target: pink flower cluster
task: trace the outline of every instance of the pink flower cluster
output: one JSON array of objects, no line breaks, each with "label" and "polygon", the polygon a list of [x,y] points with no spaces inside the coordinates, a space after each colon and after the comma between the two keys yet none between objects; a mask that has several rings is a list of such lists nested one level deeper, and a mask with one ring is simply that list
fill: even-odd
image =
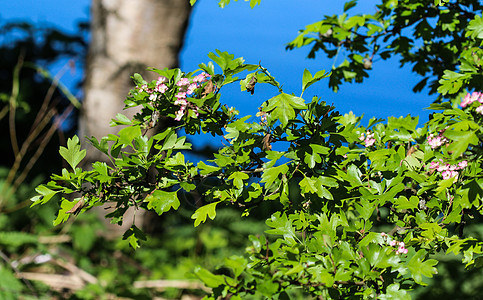
[{"label": "pink flower cluster", "polygon": [[384,240],[389,246],[393,247],[397,247],[397,250],[395,251],[396,255],[401,254],[407,254],[409,249],[405,248],[405,243],[403,242],[397,242],[397,241],[392,239],[390,236],[383,232],[382,231],[381,235],[384,239]]},{"label": "pink flower cluster", "polygon": [[441,130],[436,137],[434,134],[430,134],[427,138],[428,144],[432,147],[430,148],[435,149],[449,142],[449,141],[443,134],[445,130]]},{"label": "pink flower cluster", "polygon": [[[472,103],[477,101],[483,104],[483,93],[477,92],[473,92],[472,94],[468,93],[463,99],[460,105],[463,109],[464,108]],[[479,106],[477,109],[477,112],[481,113],[480,111],[483,109],[479,109],[479,112],[478,110]]]},{"label": "pink flower cluster", "polygon": [[444,163],[442,159],[438,160],[440,161],[432,161],[429,167],[429,169],[435,169],[439,172],[440,172],[443,178],[443,179],[447,179],[455,177],[460,173],[458,171],[463,169],[467,167],[469,163],[465,160],[460,162],[456,165],[452,165],[448,163]]},{"label": "pink flower cluster", "polygon": [[196,89],[201,86],[201,84],[205,82],[209,79],[210,75],[204,72],[194,77],[191,82],[188,78],[181,78],[176,84],[179,88],[178,92],[175,97],[176,97],[174,104],[179,106],[179,110],[175,114],[175,120],[179,122],[186,112],[188,106],[194,112],[197,117],[198,115],[198,108],[192,103],[187,100],[187,97],[192,94],[193,94]]},{"label": "pink flower cluster", "polygon": [[369,130],[365,133],[361,133],[360,137],[359,138],[360,141],[364,141],[365,147],[369,147],[374,145],[375,141],[376,141],[374,137],[374,133],[371,133]]},{"label": "pink flower cluster", "polygon": [[166,77],[158,77],[156,84],[154,88],[149,88],[147,84],[145,84],[137,88],[139,93],[140,92],[145,92],[149,94],[149,101],[153,101],[157,100],[158,96],[158,94],[164,94],[168,89],[167,85],[164,83],[168,80],[167,79]]}]

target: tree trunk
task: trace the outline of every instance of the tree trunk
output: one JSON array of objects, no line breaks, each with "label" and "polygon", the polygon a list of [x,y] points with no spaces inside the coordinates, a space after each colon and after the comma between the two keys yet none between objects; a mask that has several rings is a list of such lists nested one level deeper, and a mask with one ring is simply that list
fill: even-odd
[{"label": "tree trunk", "polygon": [[[133,86],[130,76],[136,72],[141,73],[148,80],[154,79],[154,75],[144,71],[146,67],[171,68],[178,66],[178,54],[181,49],[191,9],[188,0],[92,0],[91,15],[91,39],[86,68],[84,90],[85,95],[79,124],[80,128],[79,133],[81,138],[94,136],[98,139],[109,134],[116,134],[120,128],[116,127],[109,127],[110,120],[123,109],[123,102],[128,92]],[[95,161],[105,161],[106,157],[101,153],[84,141],[87,152],[86,159],[86,167]],[[123,228],[109,228],[109,231],[114,230],[118,233],[125,231],[133,223],[126,214]],[[125,111],[125,115],[132,116],[135,112]],[[136,218],[136,223],[141,222],[138,214]]]}]

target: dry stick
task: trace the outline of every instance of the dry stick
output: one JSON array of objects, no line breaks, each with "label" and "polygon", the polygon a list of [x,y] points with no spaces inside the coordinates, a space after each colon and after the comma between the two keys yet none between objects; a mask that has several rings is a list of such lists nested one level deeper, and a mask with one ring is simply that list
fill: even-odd
[{"label": "dry stick", "polygon": [[69,106],[56,121],[50,128],[45,135],[36,151],[27,164],[22,172],[19,176],[15,181],[12,187],[16,190],[23,181],[39,157],[42,153],[54,134],[60,126],[60,122],[61,124],[73,110],[73,106],[69,104]]},{"label": "dry stick", "polygon": [[9,198],[6,196],[11,194],[7,191],[12,188],[10,186],[17,172],[20,167],[20,164],[27,151],[34,140],[40,133],[48,123],[55,113],[56,112],[51,112],[46,117],[43,121],[27,138],[23,144],[18,154],[16,155],[14,163],[7,176],[7,178],[2,188],[0,196],[0,211],[5,202]]},{"label": "dry stick", "polygon": [[20,164],[28,149],[34,140],[41,132],[45,127],[53,116],[55,115],[55,111],[50,111],[45,117],[39,125],[35,128],[33,132],[31,132],[22,145],[21,149],[17,154],[15,158],[14,164],[10,170],[6,181],[6,185],[12,182],[15,175],[20,166]]},{"label": "dry stick", "polygon": [[23,64],[24,56],[24,51],[19,55],[17,64],[14,69],[13,75],[13,79],[12,90],[9,100],[9,105],[10,109],[9,116],[9,127],[11,143],[15,157],[19,151],[18,142],[16,136],[15,121],[16,103],[19,93],[19,76],[20,70]]},{"label": "dry stick", "polygon": [[[17,178],[14,182],[11,188],[8,192],[6,198],[10,197],[16,191],[20,185],[25,179],[28,174],[33,167],[36,162],[45,149],[45,148],[60,125],[61,122],[64,121],[73,109],[73,105],[69,105],[69,106],[50,128],[45,135],[36,151],[30,159],[20,175]],[[15,211],[29,205],[31,199],[28,199],[5,211],[7,213]]]},{"label": "dry stick", "polygon": [[0,112],[0,120],[2,120],[7,114],[9,110],[9,106],[7,104]]},{"label": "dry stick", "polygon": [[35,128],[44,116],[45,114],[49,104],[52,99],[54,91],[56,90],[59,85],[59,81],[62,76],[64,75],[67,70],[69,66],[69,64],[65,64],[62,68],[55,76],[53,79],[51,84],[45,96],[41,107],[34,121],[32,126],[31,131]]},{"label": "dry stick", "polygon": [[163,290],[168,288],[185,289],[200,289],[207,292],[211,292],[211,289],[205,287],[202,283],[198,281],[182,280],[144,280],[140,281],[136,281],[132,284],[134,288],[153,288]]},{"label": "dry stick", "polygon": [[[46,126],[55,113],[52,108],[43,115],[36,127],[32,127],[31,131],[22,145],[21,149],[15,154],[15,160],[13,165],[8,174],[7,179],[3,186],[2,191],[13,181],[15,176],[17,172],[20,167],[20,164],[28,149],[34,140],[41,132]],[[54,88],[58,86],[59,81],[54,79],[49,90],[49,91],[53,91]],[[0,210],[3,205],[4,200],[9,198],[5,196],[0,196]],[[52,92],[44,99],[44,102],[50,102],[50,98],[52,97]],[[10,124],[11,136],[16,134],[14,130],[12,134],[12,125],[15,129],[15,124]],[[5,195],[5,190],[1,194]],[[11,194],[9,191],[7,194]],[[15,139],[16,142],[16,136]]]},{"label": "dry stick", "polygon": [[[41,113],[44,115],[39,119],[39,113],[34,123],[36,123],[36,126],[33,126],[27,138],[22,145],[20,152],[15,155],[15,160],[14,164],[10,170],[4,187],[13,181],[15,175],[26,152],[33,141],[47,125],[48,123],[55,113],[52,108],[45,113]],[[61,70],[52,81],[51,85],[47,94],[44,100],[44,104],[50,102],[55,88],[59,87],[60,82],[59,82],[57,77],[60,73],[65,71]],[[2,200],[0,198],[0,208],[2,204]],[[72,105],[77,106],[72,102],[71,100]]]}]

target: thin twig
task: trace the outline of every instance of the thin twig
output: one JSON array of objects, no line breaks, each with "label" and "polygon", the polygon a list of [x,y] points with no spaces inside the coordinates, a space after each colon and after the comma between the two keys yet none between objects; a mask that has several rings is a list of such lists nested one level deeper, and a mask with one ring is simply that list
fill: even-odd
[{"label": "thin twig", "polygon": [[32,156],[20,175],[18,176],[13,185],[14,192],[18,187],[24,180],[27,175],[33,167],[42,153],[44,152],[45,148],[50,141],[54,133],[57,131],[61,124],[73,110],[73,106],[69,104],[69,106],[56,121],[47,132],[37,148],[36,152]]},{"label": "thin twig", "polygon": [[46,113],[46,111],[53,96],[54,91],[58,88],[60,78],[64,75],[70,65],[71,64],[65,64],[62,68],[55,76],[52,81],[50,86],[45,96],[42,104],[33,123],[31,129],[32,127],[31,131],[35,128]]},{"label": "thin twig", "polygon": [[22,51],[19,56],[18,61],[14,69],[13,76],[12,91],[9,100],[9,105],[10,109],[9,116],[9,127],[11,144],[13,151],[15,157],[19,151],[18,143],[16,135],[15,117],[16,109],[16,105],[18,100],[19,90],[19,78],[20,70],[22,67],[24,59],[24,51]]},{"label": "thin twig", "polygon": [[169,288],[186,289],[200,289],[207,292],[211,292],[211,289],[205,287],[202,283],[197,281],[179,280],[145,280],[141,281],[135,281],[133,285],[134,288],[154,288],[162,290]]}]

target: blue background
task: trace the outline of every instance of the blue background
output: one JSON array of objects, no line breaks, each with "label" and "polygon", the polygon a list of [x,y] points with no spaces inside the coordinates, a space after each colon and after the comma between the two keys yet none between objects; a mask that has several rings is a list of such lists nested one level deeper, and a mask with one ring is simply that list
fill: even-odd
[{"label": "blue background", "polygon": [[[342,13],[344,1],[298,0],[262,0],[261,5],[251,10],[247,2],[242,1],[234,2],[222,9],[218,7],[216,0],[198,0],[193,11],[183,50],[180,55],[181,68],[187,72],[196,69],[199,63],[209,61],[207,53],[216,49],[244,57],[247,63],[262,64],[282,84],[285,92],[300,95],[302,74],[305,67],[313,73],[323,69],[329,70],[334,62],[324,57],[322,53],[315,59],[306,58],[309,48],[303,48],[290,51],[285,50],[285,46],[297,36],[297,32],[306,25],[320,20],[322,16]],[[363,84],[343,83],[338,93],[334,93],[328,87],[328,79],[311,86],[303,95],[307,101],[315,94],[330,104],[334,104],[341,113],[352,111],[357,115],[364,114],[366,122],[372,115],[382,119],[391,116],[420,115],[420,125],[428,119],[429,111],[424,110],[434,99],[424,91],[415,95],[411,89],[422,78],[411,72],[410,65],[400,69],[398,58],[385,61],[375,61],[368,77]],[[79,20],[88,21],[90,0],[65,1],[57,0],[17,0],[13,1],[1,0],[0,21],[24,20],[37,23],[43,26],[55,26],[74,33]],[[254,116],[263,101],[275,95],[277,91],[274,87],[257,85],[255,95],[240,92],[239,86],[235,86],[225,91],[222,101],[229,106],[234,106],[239,110],[241,116],[248,114]],[[348,13],[375,13],[377,0],[364,0]],[[82,70],[74,74],[68,73],[61,79],[66,85],[72,87],[74,82],[82,77]],[[66,62],[60,62],[49,67],[55,74]],[[336,64],[342,62],[345,53],[341,53]]]}]

